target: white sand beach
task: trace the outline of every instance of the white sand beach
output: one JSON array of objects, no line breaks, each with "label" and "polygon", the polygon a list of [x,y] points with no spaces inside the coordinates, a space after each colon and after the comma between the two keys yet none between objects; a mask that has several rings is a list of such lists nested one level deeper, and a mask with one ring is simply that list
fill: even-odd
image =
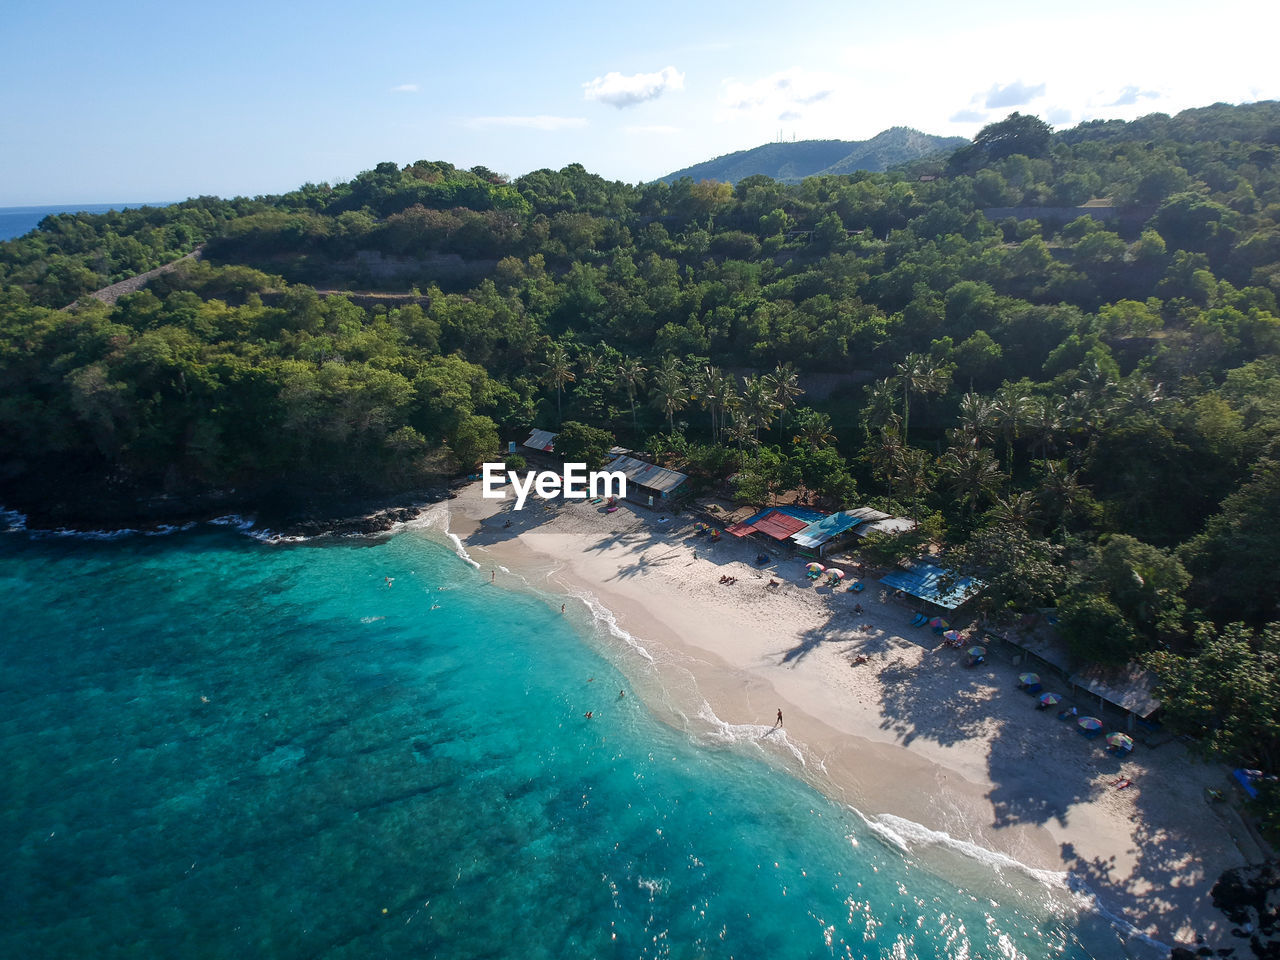
[{"label": "white sand beach", "polygon": [[[758,544],[694,537],[693,521],[626,506],[611,515],[589,502],[533,502],[513,513],[510,501],[483,500],[475,483],[449,504],[451,529],[485,570],[606,608],[645,651],[634,651],[636,690],[661,717],[709,736],[750,738],[826,793],[853,806],[873,823],[907,836],[909,844],[981,848],[1038,870],[1065,872],[1095,892],[1101,907],[1163,943],[1239,944],[1207,895],[1222,870],[1263,858],[1231,803],[1207,803],[1206,786],[1235,796],[1222,767],[1194,762],[1178,742],[1138,747],[1127,758],[1116,758],[1050,711],[1035,711],[1035,699],[1017,688],[1018,667],[996,656],[972,670],[930,630],[911,627],[912,610],[882,594],[874,579],[861,594],[810,585],[798,560],[755,566]],[[583,615],[583,603],[569,600],[568,614]],[[781,730],[771,731],[779,708],[785,717]]]}]

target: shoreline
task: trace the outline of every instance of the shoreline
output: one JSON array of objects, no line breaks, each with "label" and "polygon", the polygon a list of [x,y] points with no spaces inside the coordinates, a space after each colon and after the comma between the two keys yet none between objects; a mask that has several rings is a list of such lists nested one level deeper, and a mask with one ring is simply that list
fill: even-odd
[{"label": "shoreline", "polygon": [[[764,752],[830,798],[856,810],[872,829],[919,855],[930,849],[985,859],[997,874],[1001,858],[1040,878],[1062,878],[1064,888],[1093,892],[1096,912],[1149,944],[1246,946],[1209,900],[1209,889],[1224,870],[1262,859],[1234,809],[1204,802],[1204,788],[1225,786],[1226,772],[1217,765],[1190,762],[1177,742],[1115,758],[1048,714],[1035,711],[1034,701],[1016,688],[1016,667],[996,660],[970,671],[929,631],[912,630],[907,608],[880,600],[876,583],[857,597],[865,612],[854,616],[850,595],[807,585],[800,562],[775,560],[762,570],[751,562],[757,547],[726,538],[714,545],[692,536],[692,522],[625,506],[612,516],[586,503],[533,504],[515,514],[509,501],[483,500],[472,484],[447,505],[447,531],[478,565],[608,612],[637,649],[629,676],[653,672],[640,696],[669,722],[715,740],[756,740]],[[785,714],[781,737],[769,733],[778,708]],[[737,584],[719,584],[718,575],[737,576]]]}]

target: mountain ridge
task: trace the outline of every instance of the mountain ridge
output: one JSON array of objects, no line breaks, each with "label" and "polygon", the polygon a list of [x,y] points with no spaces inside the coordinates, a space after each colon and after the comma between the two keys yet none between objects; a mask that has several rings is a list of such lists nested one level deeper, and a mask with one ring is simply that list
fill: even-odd
[{"label": "mountain ridge", "polygon": [[731,183],[760,173],[782,182],[794,183],[811,176],[827,174],[847,174],[859,170],[878,172],[894,165],[953,150],[969,142],[964,137],[940,137],[903,126],[894,126],[865,141],[813,140],[772,143],[734,152],[677,170],[657,179],[668,184],[687,176],[695,180],[714,180]]}]

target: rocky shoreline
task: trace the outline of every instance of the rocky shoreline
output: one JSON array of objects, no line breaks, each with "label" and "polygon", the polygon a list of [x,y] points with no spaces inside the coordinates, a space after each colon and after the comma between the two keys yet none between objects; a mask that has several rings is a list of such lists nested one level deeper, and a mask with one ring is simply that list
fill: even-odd
[{"label": "rocky shoreline", "polygon": [[279,492],[256,498],[229,491],[217,491],[195,497],[163,496],[140,498],[51,498],[32,502],[31,497],[0,497],[0,512],[9,518],[8,529],[37,533],[80,534],[99,537],[129,533],[165,533],[194,524],[238,519],[249,529],[269,534],[274,538],[312,538],[330,535],[362,536],[380,533],[419,517],[425,507],[455,497],[451,484],[443,484],[378,496],[353,497],[326,493],[283,497]]}]

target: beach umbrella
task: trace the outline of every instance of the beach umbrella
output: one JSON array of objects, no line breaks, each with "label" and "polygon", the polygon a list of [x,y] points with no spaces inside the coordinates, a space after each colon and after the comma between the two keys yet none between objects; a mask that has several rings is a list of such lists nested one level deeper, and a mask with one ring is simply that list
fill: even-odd
[{"label": "beach umbrella", "polygon": [[948,622],[940,618],[933,618],[930,622],[930,627],[937,629],[947,629],[949,626]]},{"label": "beach umbrella", "polygon": [[1078,719],[1077,723],[1081,730],[1087,732],[1095,733],[1103,728],[1103,722],[1096,717],[1086,716]]},{"label": "beach umbrella", "polygon": [[1106,741],[1109,747],[1121,749],[1127,751],[1132,750],[1134,743],[1133,739],[1126,734],[1117,732],[1111,734],[1106,737]]},{"label": "beach umbrella", "polygon": [[811,572],[823,572],[826,568],[820,563],[816,562],[812,562],[806,565],[806,569]]},{"label": "beach umbrella", "polygon": [[986,650],[984,646],[973,646],[968,649],[968,655],[974,657],[985,656]]},{"label": "beach umbrella", "polygon": [[1061,696],[1055,693],[1049,692],[1042,694],[1039,698],[1039,702],[1045,706],[1050,706],[1057,705],[1061,700]]},{"label": "beach umbrella", "polygon": [[959,632],[955,630],[948,630],[943,635],[945,639],[952,642],[959,641],[961,638]]},{"label": "beach umbrella", "polygon": [[1030,672],[1019,674],[1019,680],[1023,685],[1030,686],[1040,683],[1040,678],[1037,673]]},{"label": "beach umbrella", "polygon": [[840,580],[844,579],[846,575],[844,571],[839,569],[831,569],[827,571],[829,577],[833,579]]}]

